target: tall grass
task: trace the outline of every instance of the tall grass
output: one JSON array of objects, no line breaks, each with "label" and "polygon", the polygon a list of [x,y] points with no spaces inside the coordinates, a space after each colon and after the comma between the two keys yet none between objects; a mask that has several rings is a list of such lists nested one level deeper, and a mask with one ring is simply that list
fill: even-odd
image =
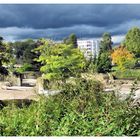
[{"label": "tall grass", "polygon": [[119,79],[135,79],[140,80],[140,69],[126,69],[126,70],[122,72],[118,70],[114,73],[115,77]]},{"label": "tall grass", "polygon": [[40,101],[33,103],[28,107],[25,106],[21,108],[19,108],[13,105],[10,105],[0,110],[0,135],[3,136],[121,136],[125,135],[130,136],[134,135],[135,136],[140,135],[140,109],[137,107],[131,107],[128,101],[121,101],[113,94],[104,94],[102,91],[102,87],[100,83],[95,81],[82,79],[77,79],[74,84],[64,84],[62,93],[54,96],[46,97],[42,97]]}]

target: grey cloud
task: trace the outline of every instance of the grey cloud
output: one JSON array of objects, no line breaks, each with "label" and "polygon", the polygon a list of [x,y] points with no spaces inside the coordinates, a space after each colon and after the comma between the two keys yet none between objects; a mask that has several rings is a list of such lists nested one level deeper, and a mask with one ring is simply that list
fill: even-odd
[{"label": "grey cloud", "polygon": [[14,26],[21,27],[44,28],[54,28],[67,27],[82,24],[98,26],[100,27],[117,25],[126,21],[130,21],[132,17],[137,19],[140,18],[139,11],[140,13],[139,5],[99,5],[95,4],[89,5],[81,5],[77,4],[73,5],[43,5],[27,5],[23,4],[25,5],[1,5],[0,8],[1,12],[2,10],[2,14],[0,14],[0,25],[1,27]]},{"label": "grey cloud", "polygon": [[2,5],[1,3],[0,8],[1,13],[0,16],[0,34],[6,38],[4,39],[13,40],[30,38],[34,38],[34,39],[42,37],[47,37],[58,40],[63,38],[67,36],[71,33],[75,33],[79,38],[83,37],[86,38],[90,38],[101,37],[103,32],[110,32],[113,36],[117,36],[124,35],[131,27],[136,26],[140,26],[140,5],[128,5],[116,4],[118,5],[106,4],[99,5],[95,4],[86,4],[82,5],[78,4],[50,4],[38,5],[40,4],[35,5],[31,4],[25,5],[26,4],[20,5]]}]

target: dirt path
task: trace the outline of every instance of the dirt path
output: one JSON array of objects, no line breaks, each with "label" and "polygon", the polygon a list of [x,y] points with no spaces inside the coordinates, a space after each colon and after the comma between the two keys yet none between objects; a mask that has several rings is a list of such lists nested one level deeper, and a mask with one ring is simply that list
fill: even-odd
[{"label": "dirt path", "polygon": [[6,100],[21,99],[26,99],[33,100],[37,100],[38,95],[35,93],[34,88],[29,88],[31,89],[21,90],[8,90],[0,89],[0,100]]}]

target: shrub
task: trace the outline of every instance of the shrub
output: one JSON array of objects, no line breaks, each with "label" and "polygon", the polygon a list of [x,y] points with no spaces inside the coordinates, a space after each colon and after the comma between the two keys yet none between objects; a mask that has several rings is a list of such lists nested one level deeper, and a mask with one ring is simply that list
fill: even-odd
[{"label": "shrub", "polygon": [[95,81],[82,79],[77,79],[74,83],[64,84],[62,93],[54,96],[50,96],[46,98],[42,97],[40,101],[33,103],[28,107],[19,108],[14,106],[8,106],[0,110],[0,135],[3,136],[16,136],[14,135],[21,136],[121,136],[125,135],[129,136],[133,135],[135,136],[140,135],[140,122],[139,118],[140,114],[140,111],[138,107],[135,108],[130,106],[127,101],[121,101],[113,94],[106,94],[102,93],[102,87],[100,83]]},{"label": "shrub", "polygon": [[127,49],[127,48],[123,46],[119,46],[118,48],[115,48],[111,55],[112,61],[113,63],[118,65],[118,68],[122,71],[126,69],[127,68],[133,68],[135,65],[136,61],[134,57],[134,54],[130,53]]}]

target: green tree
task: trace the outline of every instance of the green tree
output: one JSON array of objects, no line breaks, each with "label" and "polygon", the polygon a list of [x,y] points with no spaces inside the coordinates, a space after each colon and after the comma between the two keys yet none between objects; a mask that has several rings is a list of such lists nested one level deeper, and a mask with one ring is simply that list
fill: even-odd
[{"label": "green tree", "polygon": [[68,45],[70,44],[75,48],[77,48],[78,47],[77,42],[77,36],[73,33],[68,36],[70,37],[64,38],[63,42]]},{"label": "green tree", "polygon": [[11,59],[12,59],[11,50],[11,49],[8,43],[3,42],[3,37],[0,37],[0,74],[5,75],[9,74],[8,73],[8,68],[7,70],[8,66],[8,65]]},{"label": "green tree", "polygon": [[105,33],[102,35],[102,39],[100,43],[100,53],[105,53],[103,52],[108,51],[112,50],[112,45],[113,43],[111,39],[111,35],[109,33]]},{"label": "green tree", "polygon": [[44,41],[46,42],[35,50],[40,52],[40,55],[37,61],[42,63],[43,67],[42,65],[41,69],[40,69],[43,74],[44,78],[49,80],[58,79],[63,80],[71,76],[75,76],[80,73],[83,69],[85,65],[85,61],[86,61],[83,55],[78,48],[73,48],[73,46],[71,45],[61,44],[57,44],[52,41]]},{"label": "green tree", "polygon": [[140,57],[140,29],[138,27],[134,27],[128,31],[125,38],[125,44],[128,50],[133,53],[136,57]]},{"label": "green tree", "polygon": [[29,39],[28,40],[22,41],[20,41],[13,43],[13,46],[15,51],[14,51],[16,58],[16,63],[21,64],[26,64],[24,63],[29,64],[32,66],[32,69],[37,70],[39,67],[38,63],[33,60],[38,56],[36,56],[37,54],[33,51],[37,46],[37,42],[33,41],[35,40]]},{"label": "green tree", "polygon": [[108,33],[104,33],[102,37],[102,41],[100,43],[100,50],[99,55],[96,62],[97,72],[101,73],[105,73],[110,71],[111,69],[112,63],[111,65],[111,60],[110,53],[112,49],[112,46],[113,42],[111,40],[111,35]]},{"label": "green tree", "polygon": [[96,65],[97,69],[97,72],[101,73],[105,73],[110,71],[112,66],[111,63],[110,53],[106,52],[102,53],[101,53],[98,58],[97,63],[97,67]]}]

